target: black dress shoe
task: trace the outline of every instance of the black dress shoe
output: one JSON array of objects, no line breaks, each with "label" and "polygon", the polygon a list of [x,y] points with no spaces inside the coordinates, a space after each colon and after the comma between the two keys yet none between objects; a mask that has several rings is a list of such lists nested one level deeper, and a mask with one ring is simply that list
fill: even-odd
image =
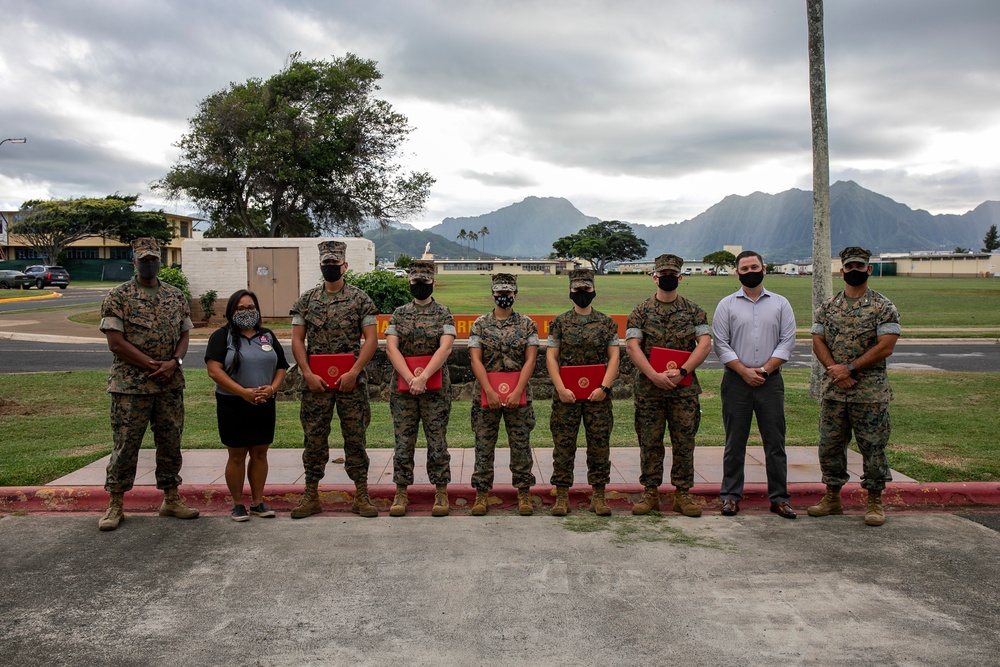
[{"label": "black dress shoe", "polygon": [[723,502],[721,510],[722,515],[727,516],[735,516],[739,511],[739,505],[737,501],[728,499]]},{"label": "black dress shoe", "polygon": [[786,519],[795,519],[797,515],[788,502],[784,502],[780,503],[772,503],[770,507],[770,511]]}]

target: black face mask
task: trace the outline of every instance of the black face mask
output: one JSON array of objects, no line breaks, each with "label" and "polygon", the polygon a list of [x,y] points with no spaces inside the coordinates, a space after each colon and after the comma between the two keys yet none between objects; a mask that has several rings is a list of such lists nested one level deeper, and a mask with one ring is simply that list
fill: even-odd
[{"label": "black face mask", "polygon": [[512,308],[514,301],[514,295],[500,295],[494,297],[495,304],[500,308],[505,310]]},{"label": "black face mask", "polygon": [[759,271],[757,272],[750,272],[739,274],[738,277],[739,281],[745,286],[749,288],[754,288],[761,284],[764,278],[764,271]]},{"label": "black face mask", "polygon": [[658,276],[656,281],[659,288],[668,292],[676,290],[679,284],[679,276],[673,275],[664,275],[662,276]]},{"label": "black face mask", "polygon": [[424,300],[430,297],[433,292],[433,283],[418,283],[410,283],[410,294],[417,300]]},{"label": "black face mask", "polygon": [[161,264],[162,263],[158,260],[151,262],[137,262],[137,272],[140,277],[144,279],[149,280],[157,277]]},{"label": "black face mask", "polygon": [[843,275],[844,280],[848,285],[856,287],[863,285],[867,282],[869,275],[866,271],[853,270],[849,271],[845,271]]},{"label": "black face mask", "polygon": [[333,283],[338,281],[342,275],[342,265],[321,265],[321,270],[325,281]]},{"label": "black face mask", "polygon": [[590,292],[581,291],[577,292],[570,292],[570,298],[576,305],[582,309],[584,309],[588,307],[596,296],[596,291]]}]

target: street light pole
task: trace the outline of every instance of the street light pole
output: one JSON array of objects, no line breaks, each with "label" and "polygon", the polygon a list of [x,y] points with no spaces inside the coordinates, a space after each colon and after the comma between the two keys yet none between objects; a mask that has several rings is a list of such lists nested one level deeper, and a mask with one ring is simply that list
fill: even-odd
[{"label": "street light pole", "polygon": [[6,138],[0,141],[0,146],[4,143],[9,142],[16,144],[23,144],[27,141],[25,137],[20,138]]}]

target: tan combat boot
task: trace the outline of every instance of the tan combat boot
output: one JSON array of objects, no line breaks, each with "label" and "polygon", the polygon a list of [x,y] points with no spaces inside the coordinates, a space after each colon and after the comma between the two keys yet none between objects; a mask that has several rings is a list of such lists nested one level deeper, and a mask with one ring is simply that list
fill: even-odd
[{"label": "tan combat boot", "polygon": [[518,512],[520,516],[531,516],[533,513],[533,503],[530,494],[530,490],[525,488],[526,489],[518,489]]},{"label": "tan combat boot", "polygon": [[702,513],[701,509],[691,498],[687,490],[676,489],[674,494],[673,511],[679,512],[689,517],[700,517]]},{"label": "tan combat boot", "polygon": [[436,487],[435,501],[432,507],[432,516],[439,517],[448,516],[450,511],[448,495],[447,494],[447,485],[443,484],[438,484]]},{"label": "tan combat boot", "polygon": [[565,516],[570,512],[568,497],[568,487],[557,487],[556,501],[551,512],[551,516]]},{"label": "tan combat boot", "polygon": [[843,514],[843,507],[841,499],[841,487],[827,486],[826,493],[819,503],[807,508],[808,515],[815,517],[819,517],[831,515],[839,515]]},{"label": "tan combat boot", "polygon": [[117,528],[124,517],[123,510],[123,493],[111,493],[108,508],[105,514],[99,521],[99,531],[111,531]]},{"label": "tan combat boot", "polygon": [[405,516],[408,503],[407,486],[397,484],[395,496],[392,504],[390,508],[390,516],[397,517]]},{"label": "tan combat boot", "polygon": [[605,485],[592,485],[593,492],[592,495],[591,509],[597,516],[609,516],[612,514],[611,509],[606,505],[605,490]]},{"label": "tan combat boot", "polygon": [[199,511],[184,504],[179,495],[176,487],[164,490],[164,499],[159,509],[159,515],[166,517],[174,517],[182,519],[193,519],[199,517]]},{"label": "tan combat boot", "polygon": [[884,524],[885,520],[884,510],[881,496],[882,494],[881,490],[869,490],[865,518],[865,525],[870,526],[880,526]]},{"label": "tan combat boot", "polygon": [[299,504],[291,510],[291,518],[296,519],[305,518],[323,511],[318,491],[318,481],[311,482],[307,481],[305,486],[305,490],[302,498]]},{"label": "tan combat boot", "polygon": [[646,487],[639,501],[632,507],[632,515],[645,515],[654,510],[660,510],[660,499],[657,487]]},{"label": "tan combat boot", "polygon": [[355,482],[356,490],[351,508],[351,512],[367,518],[377,517],[379,513],[378,509],[370,502],[368,491],[367,482]]},{"label": "tan combat boot", "polygon": [[487,514],[488,510],[488,495],[486,491],[477,491],[476,497],[470,513],[474,516],[482,516]]}]

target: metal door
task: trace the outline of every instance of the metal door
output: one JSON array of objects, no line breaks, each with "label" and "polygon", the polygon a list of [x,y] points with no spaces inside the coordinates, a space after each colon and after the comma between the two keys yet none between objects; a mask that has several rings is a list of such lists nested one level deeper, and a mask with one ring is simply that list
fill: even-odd
[{"label": "metal door", "polygon": [[248,272],[247,287],[257,295],[261,310],[262,317],[288,317],[290,309],[299,295],[298,248],[247,248]]}]

